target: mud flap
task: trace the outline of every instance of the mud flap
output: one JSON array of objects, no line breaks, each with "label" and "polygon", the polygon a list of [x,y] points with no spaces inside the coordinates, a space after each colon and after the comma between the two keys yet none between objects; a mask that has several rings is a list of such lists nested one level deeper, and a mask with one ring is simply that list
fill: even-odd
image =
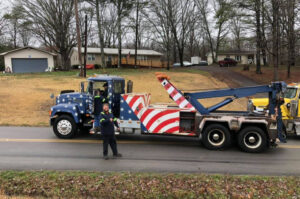
[{"label": "mud flap", "polygon": [[295,126],[295,131],[297,136],[300,136],[300,122],[294,122]]}]

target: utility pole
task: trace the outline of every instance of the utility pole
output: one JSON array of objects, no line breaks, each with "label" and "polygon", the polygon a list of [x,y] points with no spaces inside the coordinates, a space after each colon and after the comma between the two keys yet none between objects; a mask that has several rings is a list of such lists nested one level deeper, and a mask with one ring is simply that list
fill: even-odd
[{"label": "utility pole", "polygon": [[80,27],[79,22],[78,5],[78,0],[75,0],[75,13],[76,25],[77,39],[78,55],[78,59],[80,67],[80,76],[83,77],[83,69],[82,64],[81,47],[81,40]]},{"label": "utility pole", "polygon": [[138,43],[138,39],[139,23],[139,0],[136,0],[136,22],[135,26],[136,24],[135,31],[135,66],[133,67],[137,68],[137,53]]},{"label": "utility pole", "polygon": [[87,60],[86,62],[87,58],[87,34],[88,36],[87,31],[87,15],[85,15],[85,42],[84,57],[84,71],[83,75],[86,79],[86,64]]}]

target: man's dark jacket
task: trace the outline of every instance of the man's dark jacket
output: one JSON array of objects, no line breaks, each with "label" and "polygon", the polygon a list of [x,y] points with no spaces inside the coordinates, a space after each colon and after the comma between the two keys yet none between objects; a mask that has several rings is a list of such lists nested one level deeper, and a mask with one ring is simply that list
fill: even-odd
[{"label": "man's dark jacket", "polygon": [[[114,124],[118,129],[119,127],[119,126],[117,122],[117,118],[114,117],[112,113],[108,112],[107,113],[103,112],[101,112],[100,118],[101,134],[104,135],[114,135],[115,131],[114,128]],[[110,120],[111,118],[112,120],[112,121]]]},{"label": "man's dark jacket", "polygon": [[100,113],[102,112],[103,106],[102,108],[103,104],[103,103],[107,103],[107,99],[102,96],[95,96],[94,99],[94,114],[96,115],[100,115]]}]

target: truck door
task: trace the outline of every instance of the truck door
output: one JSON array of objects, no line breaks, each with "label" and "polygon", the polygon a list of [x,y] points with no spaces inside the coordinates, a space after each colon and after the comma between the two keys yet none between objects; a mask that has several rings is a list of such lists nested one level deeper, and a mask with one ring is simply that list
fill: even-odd
[{"label": "truck door", "polygon": [[125,92],[125,81],[123,80],[113,80],[113,91],[112,96],[113,94],[112,103],[112,111],[115,117],[119,117],[120,115],[120,104],[121,94],[124,94]]}]

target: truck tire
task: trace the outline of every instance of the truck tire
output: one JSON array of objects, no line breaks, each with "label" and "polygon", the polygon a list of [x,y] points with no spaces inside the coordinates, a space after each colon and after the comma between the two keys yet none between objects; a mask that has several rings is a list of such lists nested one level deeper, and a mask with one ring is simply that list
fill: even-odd
[{"label": "truck tire", "polygon": [[53,127],[53,130],[56,136],[60,138],[67,139],[73,138],[75,135],[77,130],[77,126],[74,120],[71,116],[67,115],[62,115],[55,119]]},{"label": "truck tire", "polygon": [[238,135],[238,145],[241,149],[242,150],[246,152],[255,153],[263,152],[267,147],[267,137],[264,131],[260,128],[254,126],[250,126],[241,130]]},{"label": "truck tire", "polygon": [[231,143],[231,135],[229,129],[224,126],[220,124],[211,124],[205,128],[202,137],[202,142],[204,146],[208,149],[213,150],[221,150],[227,148]]}]

